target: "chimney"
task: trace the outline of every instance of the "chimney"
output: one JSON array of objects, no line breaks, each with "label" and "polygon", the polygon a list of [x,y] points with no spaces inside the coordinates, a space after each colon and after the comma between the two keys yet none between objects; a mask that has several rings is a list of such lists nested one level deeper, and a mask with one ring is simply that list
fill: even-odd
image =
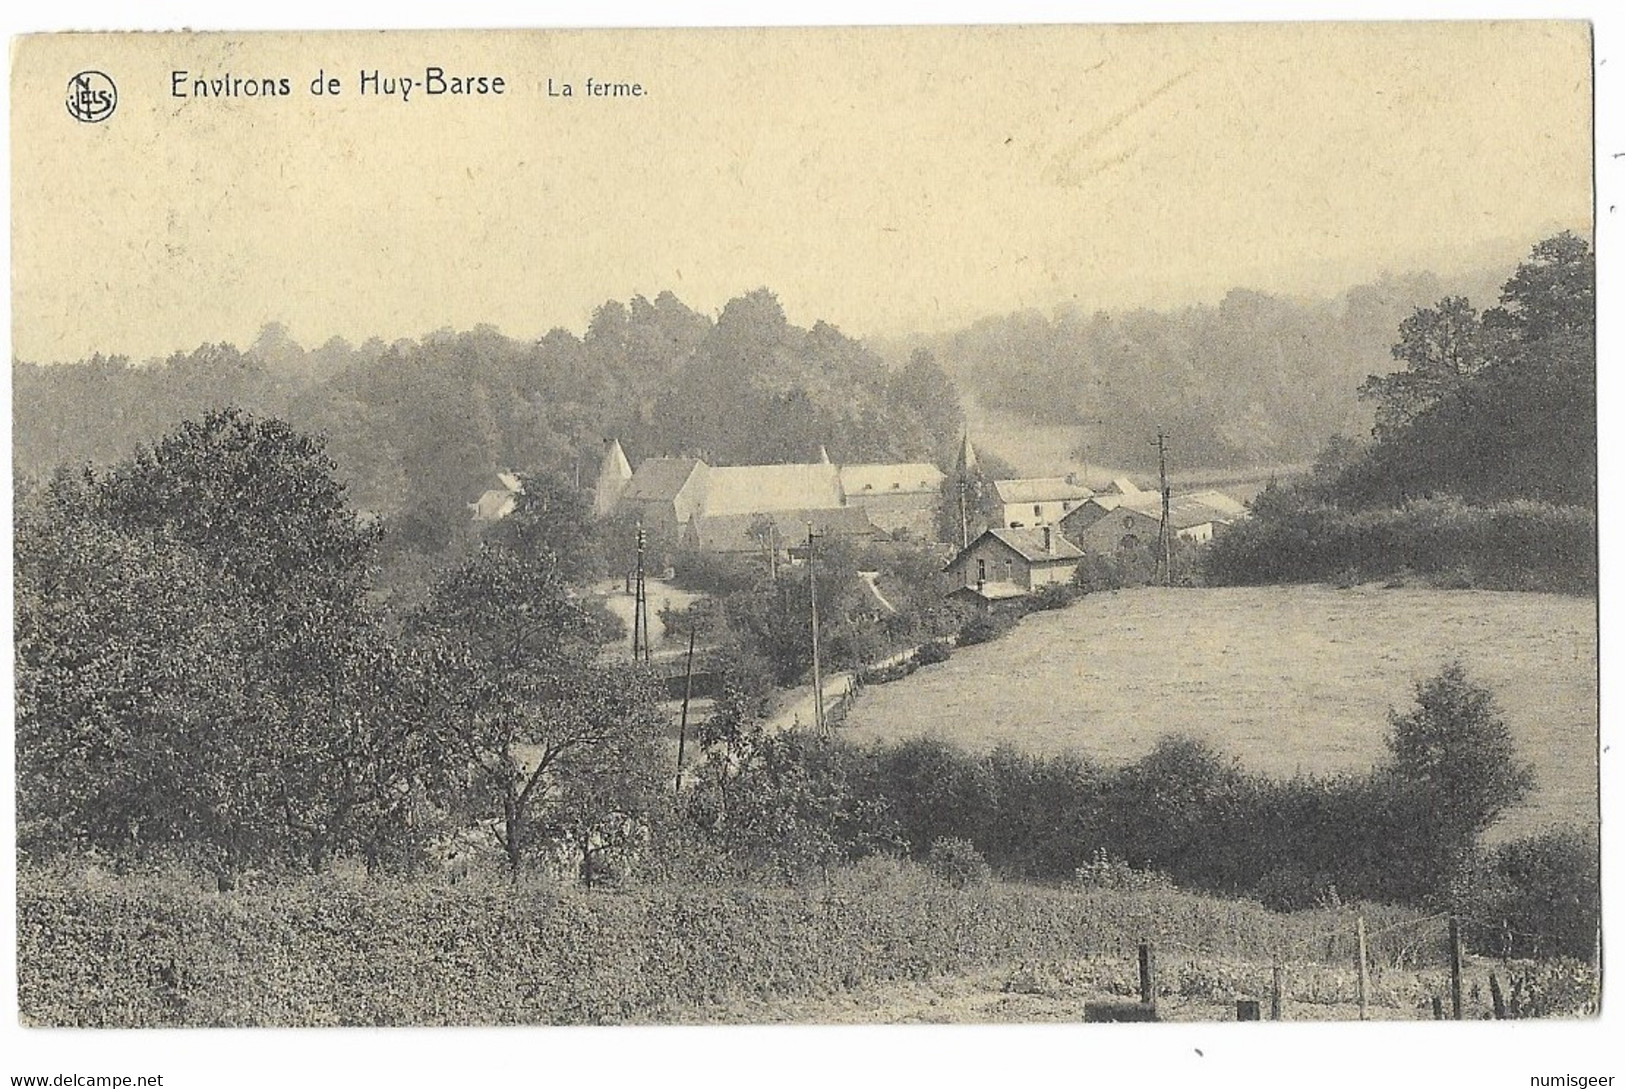
[{"label": "chimney", "polygon": [[1052,540],[1052,527],[1048,525],[1043,527],[1043,552],[1049,553],[1053,551]]}]

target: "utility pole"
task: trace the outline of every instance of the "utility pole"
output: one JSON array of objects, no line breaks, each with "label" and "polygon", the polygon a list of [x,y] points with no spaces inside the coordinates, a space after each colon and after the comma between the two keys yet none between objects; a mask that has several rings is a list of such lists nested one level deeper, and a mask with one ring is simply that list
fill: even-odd
[{"label": "utility pole", "polygon": [[685,674],[684,696],[681,710],[679,740],[675,786],[675,793],[680,796],[682,787],[683,766],[686,746],[686,727],[692,691],[694,648],[695,650],[696,628],[691,626]]},{"label": "utility pole", "polygon": [[1159,485],[1161,501],[1161,519],[1159,529],[1159,549],[1161,554],[1165,586],[1172,587],[1171,555],[1170,492],[1167,476],[1166,453],[1166,434],[1159,428],[1156,440],[1159,458]]},{"label": "utility pole", "polygon": [[819,737],[827,737],[821,673],[819,637],[819,625],[815,568],[815,541],[817,536],[814,532],[813,525],[811,521],[807,522],[808,574],[810,608],[812,664],[812,675],[815,725]]},{"label": "utility pole", "polygon": [[636,561],[634,585],[634,611],[633,656],[634,661],[642,660],[646,662],[650,660],[649,635],[645,578],[645,564],[646,534],[640,522],[636,534]]}]

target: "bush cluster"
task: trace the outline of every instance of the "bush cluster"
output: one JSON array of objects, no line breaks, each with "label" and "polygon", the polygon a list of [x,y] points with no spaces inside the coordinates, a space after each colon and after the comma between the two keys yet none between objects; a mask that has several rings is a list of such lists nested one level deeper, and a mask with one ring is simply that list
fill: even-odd
[{"label": "bush cluster", "polygon": [[1351,511],[1291,494],[1257,503],[1254,516],[1235,525],[1205,552],[1203,576],[1214,584],[1262,584],[1282,582],[1329,581],[1341,584],[1414,577],[1445,587],[1594,593],[1597,575],[1597,520],[1593,509],[1523,500],[1474,507],[1452,498],[1416,499],[1400,507]]}]

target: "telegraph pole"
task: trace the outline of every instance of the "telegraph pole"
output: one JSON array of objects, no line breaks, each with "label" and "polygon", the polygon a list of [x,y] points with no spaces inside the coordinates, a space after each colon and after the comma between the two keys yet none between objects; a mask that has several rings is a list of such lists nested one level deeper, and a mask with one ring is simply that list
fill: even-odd
[{"label": "telegraph pole", "polygon": [[1157,434],[1156,444],[1159,457],[1159,483],[1161,503],[1161,518],[1159,530],[1159,548],[1161,552],[1165,586],[1172,587],[1171,556],[1170,491],[1167,476],[1166,453],[1166,435],[1160,428]]},{"label": "telegraph pole", "polygon": [[645,577],[645,565],[646,533],[639,523],[636,535],[636,561],[634,587],[634,609],[633,660],[638,661],[640,657],[646,662],[650,660],[649,634]]},{"label": "telegraph pole", "polygon": [[818,607],[815,568],[815,534],[810,520],[807,524],[808,572],[810,605],[812,669],[815,726],[820,737],[827,737],[821,674]]},{"label": "telegraph pole", "polygon": [[686,728],[692,691],[693,667],[696,633],[697,627],[691,625],[685,674],[684,696],[681,710],[675,793],[681,795],[686,742]]}]

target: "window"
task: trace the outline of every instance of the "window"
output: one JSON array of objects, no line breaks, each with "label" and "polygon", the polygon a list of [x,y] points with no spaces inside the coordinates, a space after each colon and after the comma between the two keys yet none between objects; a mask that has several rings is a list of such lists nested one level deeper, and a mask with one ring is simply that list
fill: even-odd
[{"label": "window", "polygon": [[1070,511],[1072,506],[1071,501],[1062,500],[1062,511]]},{"label": "window", "polygon": [[1033,513],[1035,517],[1040,517],[1042,514],[1042,506],[1036,503],[1033,507]]},{"label": "window", "polygon": [[980,583],[986,581],[986,559],[979,558],[977,561],[977,581]]},{"label": "window", "polygon": [[1133,529],[1134,525],[1134,519],[1132,515],[1126,515],[1123,520],[1124,529]]}]

